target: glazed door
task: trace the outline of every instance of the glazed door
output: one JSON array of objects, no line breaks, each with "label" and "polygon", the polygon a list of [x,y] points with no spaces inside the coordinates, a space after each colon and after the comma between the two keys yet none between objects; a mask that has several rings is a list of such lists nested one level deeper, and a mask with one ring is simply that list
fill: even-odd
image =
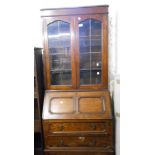
[{"label": "glazed door", "polygon": [[74,19],[71,17],[47,17],[44,21],[44,28],[45,26],[44,33],[44,37],[45,43],[44,41],[45,53],[45,67],[46,83],[47,89],[71,89],[76,87],[76,76],[75,71],[74,54],[74,50],[73,46],[74,42],[74,37],[73,39],[74,33],[73,29],[74,27]]},{"label": "glazed door", "polygon": [[76,45],[77,53],[77,87],[80,88],[92,88],[96,89],[101,88],[107,88],[107,37],[107,16],[101,15],[85,15],[83,16],[77,16],[75,21],[76,25],[76,39],[77,47]]}]

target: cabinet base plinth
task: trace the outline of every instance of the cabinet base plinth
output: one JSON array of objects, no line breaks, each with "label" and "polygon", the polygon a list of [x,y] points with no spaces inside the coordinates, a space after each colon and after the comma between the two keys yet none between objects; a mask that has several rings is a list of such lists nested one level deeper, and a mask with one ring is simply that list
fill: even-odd
[{"label": "cabinet base plinth", "polygon": [[61,149],[46,150],[48,149],[44,150],[44,155],[115,155],[114,152],[115,151],[105,151],[101,149],[95,149],[89,148],[81,149],[75,148],[77,149],[65,149],[59,148]]}]

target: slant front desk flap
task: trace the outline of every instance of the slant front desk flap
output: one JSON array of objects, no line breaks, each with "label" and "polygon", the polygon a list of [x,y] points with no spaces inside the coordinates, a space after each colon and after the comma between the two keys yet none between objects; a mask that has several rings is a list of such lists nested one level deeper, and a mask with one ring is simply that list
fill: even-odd
[{"label": "slant front desk flap", "polygon": [[111,119],[112,117],[111,110],[110,97],[108,91],[73,91],[61,91],[57,92],[53,91],[47,91],[45,95],[44,101],[43,114],[43,118],[44,120],[49,119]]}]

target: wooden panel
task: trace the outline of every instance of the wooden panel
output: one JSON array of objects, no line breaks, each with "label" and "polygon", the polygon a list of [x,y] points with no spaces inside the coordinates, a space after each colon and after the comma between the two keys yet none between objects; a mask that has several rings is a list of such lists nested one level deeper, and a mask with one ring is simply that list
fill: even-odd
[{"label": "wooden panel", "polygon": [[103,88],[108,89],[108,17],[109,16],[105,15],[103,17],[103,29],[102,33],[103,37],[102,40],[103,38],[103,55],[102,53],[103,57],[102,55],[103,70],[102,74],[103,78],[103,82],[104,86]]},{"label": "wooden panel", "polygon": [[49,109],[50,107],[49,111],[52,113],[61,113],[59,114],[64,113],[73,113],[74,111],[74,106],[75,108],[74,103],[74,99],[72,98],[53,98],[50,100],[50,104]]},{"label": "wooden panel", "polygon": [[108,5],[103,5],[105,6],[101,6],[85,7],[81,7],[67,8],[63,8],[47,9],[41,9],[41,15],[42,17],[55,16],[73,15],[84,14],[92,14],[97,13],[99,14],[108,13]]},{"label": "wooden panel", "polygon": [[104,103],[104,99],[95,97],[94,98],[90,97],[82,97],[80,98],[79,99],[79,112],[82,113],[102,113],[104,110],[104,105],[105,107]]},{"label": "wooden panel", "polygon": [[65,136],[48,136],[46,139],[45,146],[46,148],[57,147],[88,147],[86,146],[91,147],[103,147],[103,149],[108,149],[112,148],[112,138],[108,136],[106,136],[100,135],[100,137],[92,136],[69,136],[71,137]]},{"label": "wooden panel", "polygon": [[[111,109],[109,92],[107,91],[70,91],[72,92],[68,91],[64,92],[65,91],[47,91],[45,95],[44,101],[43,116],[44,121],[46,119],[110,119],[112,118]],[[71,100],[66,100],[66,104],[62,105],[59,103],[55,109],[58,109],[52,113],[50,106],[50,105],[52,98],[61,98],[59,99],[68,98],[74,98],[72,103],[71,104]],[[82,100],[82,102],[79,103],[80,100]],[[103,101],[104,98],[104,103]]]}]

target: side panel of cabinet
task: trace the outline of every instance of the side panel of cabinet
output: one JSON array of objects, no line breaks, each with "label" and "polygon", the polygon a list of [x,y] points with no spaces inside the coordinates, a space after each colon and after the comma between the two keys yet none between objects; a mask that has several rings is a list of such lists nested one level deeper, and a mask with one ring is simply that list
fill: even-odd
[{"label": "side panel of cabinet", "polygon": [[108,45],[107,24],[107,15],[80,15],[75,17],[76,38],[76,48],[77,68],[77,88],[83,89],[87,89],[92,88],[90,89],[108,88],[108,60],[107,62],[108,57],[107,52],[108,54],[108,48],[107,43]]},{"label": "side panel of cabinet", "polygon": [[44,59],[45,79],[46,89],[72,89],[76,87],[76,70],[75,72],[76,65],[74,61],[75,60],[74,41],[74,21],[73,17],[69,17],[62,16],[64,17],[47,17],[43,19],[43,24],[44,50]]}]

